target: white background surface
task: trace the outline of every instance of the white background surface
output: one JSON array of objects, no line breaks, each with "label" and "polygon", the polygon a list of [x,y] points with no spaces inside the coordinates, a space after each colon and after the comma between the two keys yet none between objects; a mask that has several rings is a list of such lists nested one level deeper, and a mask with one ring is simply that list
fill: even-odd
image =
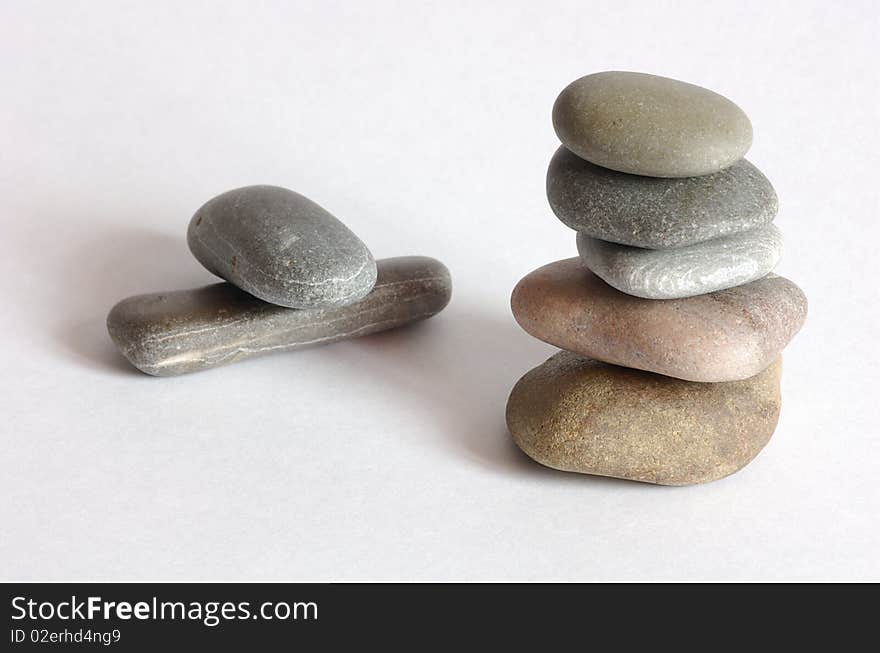
[{"label": "white background surface", "polygon": [[[0,324],[0,577],[12,580],[663,580],[880,579],[880,440],[878,436],[878,139],[877,2],[462,2],[414,3],[2,2],[0,6],[0,281],[4,307]],[[609,68],[673,76],[717,90],[742,106],[754,122],[755,143],[748,157],[774,181],[787,251],[778,272],[800,283],[811,301],[807,324],[786,352],[781,421],[764,453],[740,473],[706,486],[676,489],[554,472],[529,461],[512,443],[502,419],[506,397],[516,379],[555,351],[521,332],[509,314],[508,295],[518,278],[546,262],[575,255],[574,234],[553,217],[544,197],[545,168],[557,145],[549,114],[557,93],[575,77]],[[214,280],[187,252],[184,229],[196,208],[219,191],[256,182],[284,185],[308,195],[346,222],[379,257],[422,253],[442,259],[452,270],[456,294],[446,312],[419,327],[309,351],[254,360],[187,376],[157,380],[136,372],[115,352],[104,328],[106,312],[131,293],[195,287]]]}]

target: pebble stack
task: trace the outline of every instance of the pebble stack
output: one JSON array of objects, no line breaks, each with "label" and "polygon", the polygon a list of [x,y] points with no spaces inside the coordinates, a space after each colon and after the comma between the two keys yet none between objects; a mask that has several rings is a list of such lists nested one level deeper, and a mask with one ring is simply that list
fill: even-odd
[{"label": "pebble stack", "polygon": [[451,299],[451,281],[448,269],[436,259],[414,256],[375,260],[364,243],[334,216],[304,196],[287,189],[273,186],[248,186],[223,193],[204,204],[190,220],[187,236],[190,251],[210,271],[227,282],[190,290],[146,294],[125,299],[112,308],[107,319],[108,332],[122,354],[138,369],[150,375],[167,376],[200,370],[262,354],[334,342],[400,326],[431,317],[442,310]]},{"label": "pebble stack", "polygon": [[780,410],[781,352],[801,327],[808,311],[805,295],[793,282],[771,273],[781,257],[782,235],[772,222],[778,210],[777,196],[766,176],[743,158],[752,143],[752,123],[738,106],[714,92],[676,80],[634,72],[603,72],[580,78],[563,90],[553,108],[553,125],[562,143],[549,164],[547,196],[555,216],[576,232],[577,257],[551,263],[522,278],[513,291],[510,305],[517,321],[530,335],[564,349],[524,376],[514,387],[507,404],[507,426],[521,450],[538,462],[556,469],[668,485],[687,485],[719,479],[741,469],[757,455],[773,434]]}]

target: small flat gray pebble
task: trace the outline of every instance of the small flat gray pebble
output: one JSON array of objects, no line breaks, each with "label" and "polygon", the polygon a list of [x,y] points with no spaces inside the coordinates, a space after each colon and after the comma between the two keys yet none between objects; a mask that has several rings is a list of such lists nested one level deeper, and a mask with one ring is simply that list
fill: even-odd
[{"label": "small flat gray pebble", "polygon": [[258,298],[277,305],[294,308],[309,308],[343,306],[357,301],[369,293],[376,280],[376,262],[365,244],[341,222],[313,201],[288,189],[272,186],[250,186],[229,191],[210,200],[198,210],[190,221],[187,238],[192,253],[208,270]]},{"label": "small flat gray pebble", "polygon": [[585,161],[561,146],[550,161],[546,183],[548,200],[556,216],[569,227],[599,239],[637,247],[656,249],[679,247],[755,228],[770,223],[777,214],[778,200],[771,183],[756,167],[744,159],[716,174],[682,179],[664,179],[644,177],[612,171]]},{"label": "small flat gray pebble", "polygon": [[672,299],[696,296],[738,286],[766,276],[778,263],[782,250],[782,237],[776,226],[771,224],[753,230],[703,242],[682,248],[659,250],[642,249],[598,240],[581,233],[577,235],[577,247],[583,262],[590,270],[611,286],[627,294],[649,299]]},{"label": "small flat gray pebble", "polygon": [[610,71],[589,75],[572,82],[558,97],[553,108],[553,125],[562,143],[577,155],[598,165],[623,172],[656,177],[689,177],[714,173],[732,164],[744,156],[752,143],[752,126],[747,116],[737,105],[720,95],[704,88],[676,80],[642,73]]},{"label": "small flat gray pebble", "polygon": [[285,351],[334,342],[398,327],[434,316],[446,306],[451,296],[451,280],[447,267],[433,258],[413,256],[385,259],[378,261],[378,279],[371,293],[358,302],[342,307],[300,310],[286,308],[264,302],[228,283],[216,284],[197,289],[135,296],[121,301],[108,314],[107,325],[110,336],[120,351],[136,368],[150,375],[168,376],[201,370],[267,353]]}]

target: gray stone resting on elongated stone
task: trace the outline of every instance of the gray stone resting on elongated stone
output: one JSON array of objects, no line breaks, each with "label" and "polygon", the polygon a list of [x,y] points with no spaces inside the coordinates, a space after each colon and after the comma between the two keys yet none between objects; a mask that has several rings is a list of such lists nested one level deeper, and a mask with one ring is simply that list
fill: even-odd
[{"label": "gray stone resting on elongated stone", "polygon": [[689,297],[713,292],[745,284],[765,276],[776,266],[782,254],[782,237],[776,226],[771,224],[756,229],[679,248],[658,250],[644,249],[597,240],[582,233],[577,234],[577,247],[583,262],[589,269],[611,286],[627,294],[649,299],[671,299]]},{"label": "gray stone resting on elongated stone", "polygon": [[280,187],[261,185],[234,189],[211,199],[196,212],[189,224],[187,239],[191,252],[209,271],[264,301],[291,308],[307,309],[340,306],[356,302],[368,294],[376,280],[376,263],[366,245],[340,221],[319,205],[296,192]]},{"label": "gray stone resting on elongated stone", "polygon": [[330,343],[397,327],[433,316],[444,308],[451,298],[451,281],[448,269],[439,261],[426,257],[411,256],[378,260],[378,279],[372,291],[359,302],[342,307],[315,309],[290,309],[267,303],[225,282],[191,290],[140,295],[123,300],[110,311],[106,322],[110,336],[123,355],[139,370],[155,376],[170,376],[204,369],[266,353]]}]

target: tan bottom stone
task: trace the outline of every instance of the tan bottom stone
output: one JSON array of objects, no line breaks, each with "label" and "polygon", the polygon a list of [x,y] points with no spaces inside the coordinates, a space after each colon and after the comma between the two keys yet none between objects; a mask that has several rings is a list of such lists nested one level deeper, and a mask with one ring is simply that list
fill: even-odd
[{"label": "tan bottom stone", "polygon": [[507,425],[517,444],[532,459],[554,469],[667,485],[688,485],[716,480],[738,471],[751,461],[768,442],[777,424],[781,403],[780,388],[781,358],[757,375],[741,381],[710,383],[692,382],[599,362],[563,350],[523,376],[512,390],[507,407]]}]

